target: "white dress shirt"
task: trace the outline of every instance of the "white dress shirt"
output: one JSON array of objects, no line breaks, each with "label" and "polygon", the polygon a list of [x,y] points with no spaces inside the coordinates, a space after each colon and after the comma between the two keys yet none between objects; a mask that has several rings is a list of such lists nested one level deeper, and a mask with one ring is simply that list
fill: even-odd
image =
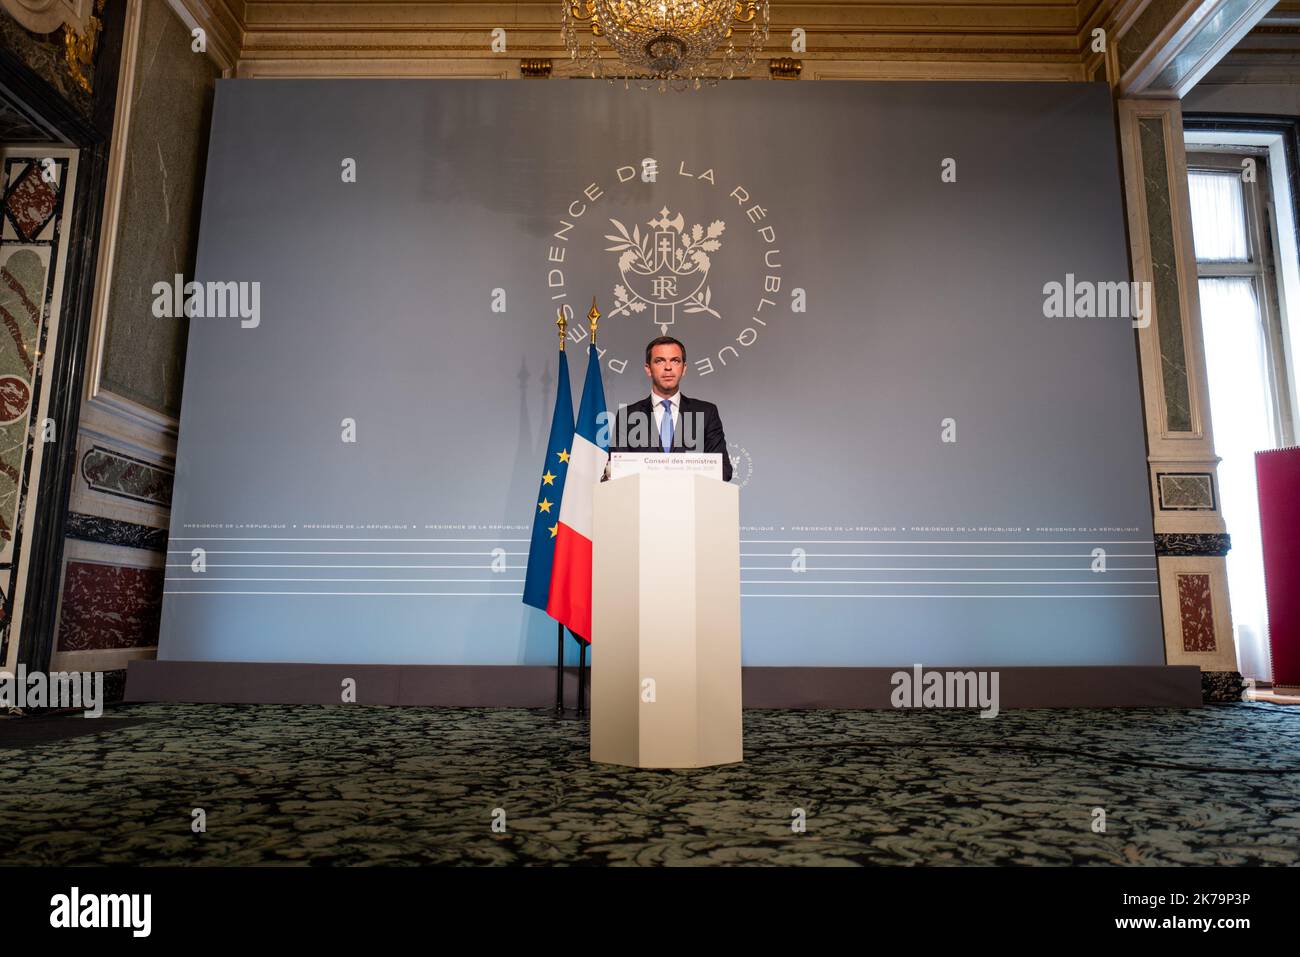
[{"label": "white dress shirt", "polygon": [[679,431],[681,422],[680,409],[680,389],[671,397],[657,395],[652,388],[650,399],[654,416],[655,430],[652,439],[656,448],[663,449],[659,438],[662,434],[662,423],[665,410],[662,403],[665,399],[669,399],[671,403],[673,430],[673,445],[679,444]]}]

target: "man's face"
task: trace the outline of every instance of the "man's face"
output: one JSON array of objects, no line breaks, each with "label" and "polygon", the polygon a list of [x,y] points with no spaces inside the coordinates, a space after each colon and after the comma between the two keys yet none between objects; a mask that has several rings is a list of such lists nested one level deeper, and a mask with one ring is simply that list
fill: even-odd
[{"label": "man's face", "polygon": [[681,378],[685,371],[683,351],[677,346],[671,343],[654,346],[651,351],[650,364],[645,367],[656,391],[660,394],[670,397],[678,390]]}]

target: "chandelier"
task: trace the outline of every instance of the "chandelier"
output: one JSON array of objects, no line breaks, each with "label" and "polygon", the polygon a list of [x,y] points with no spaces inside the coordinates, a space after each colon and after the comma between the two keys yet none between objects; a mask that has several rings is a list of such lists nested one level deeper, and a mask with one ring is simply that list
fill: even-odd
[{"label": "chandelier", "polygon": [[[571,56],[591,76],[635,81],[641,88],[680,89],[716,84],[721,77],[731,78],[748,70],[768,37],[769,0],[562,0],[564,16],[563,35]],[[607,73],[596,42],[603,36],[617,54],[626,72],[616,77]]]}]

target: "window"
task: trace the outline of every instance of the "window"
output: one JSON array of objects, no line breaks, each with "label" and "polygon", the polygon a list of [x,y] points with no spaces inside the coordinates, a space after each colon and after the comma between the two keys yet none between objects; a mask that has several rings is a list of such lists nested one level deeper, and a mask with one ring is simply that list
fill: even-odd
[{"label": "window", "polygon": [[1248,146],[1188,154],[1189,188],[1215,451],[1221,458],[1218,471],[1221,508],[1232,541],[1227,566],[1239,665],[1244,676],[1270,680],[1266,609],[1254,459],[1255,452],[1295,443],[1291,391],[1273,252],[1276,244],[1269,194],[1268,151]]}]

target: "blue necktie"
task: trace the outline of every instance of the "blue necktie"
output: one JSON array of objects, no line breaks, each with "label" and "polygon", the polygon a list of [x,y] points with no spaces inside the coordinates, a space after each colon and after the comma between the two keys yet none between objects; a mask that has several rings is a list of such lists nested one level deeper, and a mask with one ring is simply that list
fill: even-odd
[{"label": "blue necktie", "polygon": [[665,408],[660,430],[661,447],[665,453],[670,452],[673,444],[673,421],[671,400],[666,399],[661,401],[661,405]]}]

